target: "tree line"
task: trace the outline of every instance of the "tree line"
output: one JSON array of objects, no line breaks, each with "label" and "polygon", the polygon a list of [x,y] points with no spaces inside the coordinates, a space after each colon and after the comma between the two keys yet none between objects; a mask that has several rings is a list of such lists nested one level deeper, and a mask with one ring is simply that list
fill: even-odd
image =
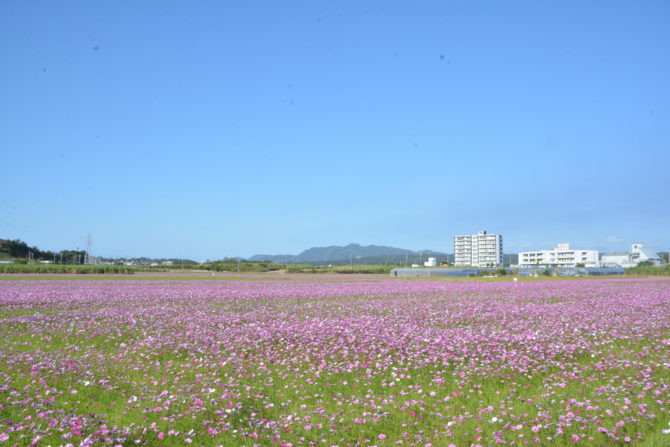
[{"label": "tree line", "polygon": [[33,259],[37,261],[44,260],[54,261],[65,264],[76,264],[83,263],[85,254],[85,250],[62,250],[58,252],[41,250],[35,246],[30,246],[26,243],[18,239],[11,240],[5,239],[0,239],[0,258],[29,259]]}]

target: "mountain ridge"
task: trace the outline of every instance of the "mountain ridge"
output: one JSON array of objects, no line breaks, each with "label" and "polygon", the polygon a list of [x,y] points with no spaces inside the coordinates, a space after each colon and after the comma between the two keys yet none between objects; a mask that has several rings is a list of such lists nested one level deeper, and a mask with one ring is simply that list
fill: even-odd
[{"label": "mountain ridge", "polygon": [[361,259],[391,257],[395,258],[399,256],[404,257],[421,257],[426,260],[429,256],[442,258],[453,257],[453,254],[449,254],[430,250],[415,251],[394,247],[379,245],[362,245],[355,243],[351,243],[344,246],[333,245],[322,247],[312,247],[303,251],[297,255],[285,254],[276,255],[260,254],[250,257],[249,260],[254,261],[271,261],[277,263],[332,263],[336,261],[345,261],[350,262]]}]

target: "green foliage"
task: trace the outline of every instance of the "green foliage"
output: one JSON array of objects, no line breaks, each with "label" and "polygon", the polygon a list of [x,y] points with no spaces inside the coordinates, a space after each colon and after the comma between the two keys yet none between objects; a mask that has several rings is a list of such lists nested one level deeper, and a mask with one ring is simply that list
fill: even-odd
[{"label": "green foliage", "polygon": [[204,270],[220,272],[234,272],[259,273],[275,271],[279,270],[284,266],[280,264],[273,264],[267,261],[257,262],[254,261],[238,260],[234,258],[224,258],[226,259],[200,264],[195,264],[188,267],[191,268],[196,268],[200,270]]},{"label": "green foliage", "polygon": [[625,275],[640,276],[670,276],[670,265],[660,266],[656,266],[648,261],[639,262],[638,266],[626,269],[625,270]]},{"label": "green foliage", "polygon": [[549,269],[545,269],[542,273],[543,276],[550,276],[552,275],[552,271]]},{"label": "green foliage", "polygon": [[354,264],[355,265],[341,265],[337,266],[335,265],[321,270],[325,273],[350,274],[382,274],[389,275],[392,269],[397,267],[396,266],[383,264],[358,265]]},{"label": "green foliage", "polygon": [[33,246],[29,246],[24,242],[18,239],[14,240],[10,240],[0,239],[0,258],[27,259],[32,252],[32,258],[36,260],[56,260],[60,262],[61,258],[64,264],[76,264],[84,260],[85,251],[63,250],[59,252],[43,251],[38,248]]}]

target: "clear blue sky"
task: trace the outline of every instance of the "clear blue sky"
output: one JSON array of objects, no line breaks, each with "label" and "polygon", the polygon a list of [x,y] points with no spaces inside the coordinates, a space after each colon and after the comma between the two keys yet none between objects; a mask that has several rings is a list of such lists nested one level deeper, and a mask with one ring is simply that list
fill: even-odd
[{"label": "clear blue sky", "polygon": [[640,240],[659,250],[670,249],[670,1],[466,1],[454,2],[262,1],[131,1],[97,2],[4,0],[0,10],[0,237],[24,240],[43,249],[84,248],[87,233],[92,234],[94,255],[211,258],[299,252],[310,247],[354,242],[453,252],[453,235],[486,230],[504,235],[505,252],[547,248],[564,241],[582,248],[623,249]]}]

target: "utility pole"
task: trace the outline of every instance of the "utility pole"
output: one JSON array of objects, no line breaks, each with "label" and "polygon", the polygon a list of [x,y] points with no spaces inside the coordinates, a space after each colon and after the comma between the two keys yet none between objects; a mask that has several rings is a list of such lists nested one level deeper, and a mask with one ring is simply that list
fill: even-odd
[{"label": "utility pole", "polygon": [[91,247],[91,237],[89,233],[87,236],[87,245],[85,254],[84,259],[84,264],[89,264],[91,263],[90,259]]},{"label": "utility pole", "polygon": [[408,260],[408,254],[406,254],[405,264],[405,268],[407,268]]}]

